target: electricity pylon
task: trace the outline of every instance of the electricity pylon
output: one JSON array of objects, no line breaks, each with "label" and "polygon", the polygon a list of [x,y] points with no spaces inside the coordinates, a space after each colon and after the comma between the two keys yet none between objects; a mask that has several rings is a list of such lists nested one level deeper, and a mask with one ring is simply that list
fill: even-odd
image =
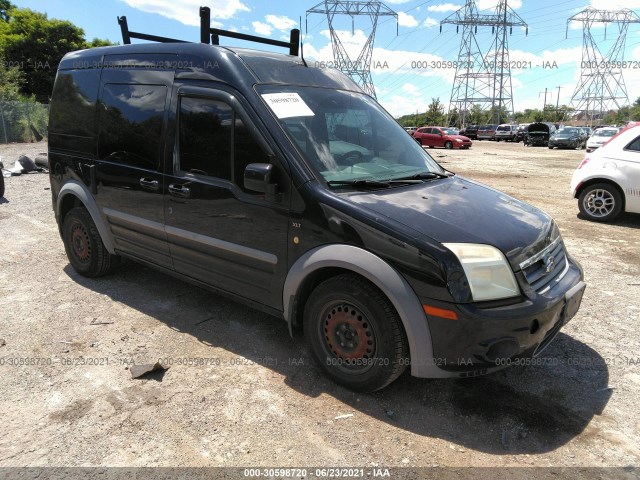
[{"label": "electricity pylon", "polygon": [[[500,0],[494,13],[490,14],[479,13],[475,0],[467,0],[464,6],[440,22],[440,32],[443,24],[453,24],[457,26],[457,32],[462,25],[462,39],[456,65],[456,71],[450,101],[448,122],[452,121],[452,109],[457,108],[459,115],[456,124],[461,125],[466,124],[466,117],[474,104],[484,110],[490,109],[492,117],[490,122],[498,124],[503,122],[514,115],[511,75],[508,46],[508,34],[512,33],[514,27],[525,27],[528,35],[528,27],[524,20],[509,7],[506,0]],[[491,27],[493,39],[487,51],[482,49],[477,37],[478,27]]]},{"label": "electricity pylon", "polygon": [[[397,21],[397,13],[378,1],[358,1],[326,0],[306,11],[307,19],[310,14],[317,13],[326,15],[330,32],[335,67],[352,78],[366,93],[376,98],[375,90],[371,75],[372,54],[377,26],[378,18],[382,16],[395,16]],[[352,22],[352,35],[355,31],[355,16],[368,16],[371,22],[371,29],[366,42],[355,60],[351,59],[339,37],[334,23],[336,15],[350,15]]]},{"label": "electricity pylon", "polygon": [[[629,104],[628,96],[623,76],[625,65],[624,57],[627,31],[631,23],[640,23],[640,16],[628,9],[613,11],[599,10],[589,7],[567,19],[567,35],[570,22],[575,21],[582,21],[583,39],[581,70],[581,74],[570,103],[577,115],[582,114],[586,122],[591,126],[595,120],[598,124],[609,111],[618,109]],[[618,34],[617,38],[606,54],[602,53],[591,32],[593,26],[600,23],[605,25],[604,39],[606,42],[606,32],[607,24],[613,24],[617,26]]]}]

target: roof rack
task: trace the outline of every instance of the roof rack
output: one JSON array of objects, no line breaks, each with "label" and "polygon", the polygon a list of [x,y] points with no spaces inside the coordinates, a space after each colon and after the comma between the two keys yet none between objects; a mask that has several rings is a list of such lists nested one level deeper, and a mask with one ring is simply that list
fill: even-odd
[{"label": "roof rack", "polygon": [[[289,54],[297,57],[299,53],[300,29],[291,29],[289,42],[235,32],[210,27],[210,22],[211,16],[209,7],[200,7],[200,43],[218,45],[220,37],[227,37],[286,48],[289,48]],[[118,24],[120,25],[124,44],[131,44],[131,38],[164,43],[192,43],[187,41],[182,40],[130,31],[128,27],[126,16],[122,16],[118,18]]]}]

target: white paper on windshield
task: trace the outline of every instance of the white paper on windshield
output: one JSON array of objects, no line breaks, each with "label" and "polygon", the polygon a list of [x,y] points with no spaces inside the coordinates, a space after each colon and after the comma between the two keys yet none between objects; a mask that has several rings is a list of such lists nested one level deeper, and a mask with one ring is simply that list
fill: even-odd
[{"label": "white paper on windshield", "polygon": [[283,93],[263,94],[262,96],[272,110],[279,119],[293,117],[299,117],[314,116],[314,113],[297,93],[291,92],[293,93]]}]

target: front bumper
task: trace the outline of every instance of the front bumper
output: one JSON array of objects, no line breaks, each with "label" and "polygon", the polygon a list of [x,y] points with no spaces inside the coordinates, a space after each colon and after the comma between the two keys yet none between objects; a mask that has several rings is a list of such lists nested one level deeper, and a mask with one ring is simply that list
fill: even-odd
[{"label": "front bumper", "polygon": [[482,375],[518,363],[523,359],[531,358],[541,353],[555,337],[560,330],[575,314],[579,307],[585,287],[582,270],[578,263],[567,256],[568,268],[564,277],[544,293],[534,293],[532,298],[526,298],[515,304],[498,306],[474,304],[453,305],[421,298],[424,303],[440,308],[454,310],[459,320],[450,320],[431,316],[427,317],[433,345],[433,359],[426,360],[441,370],[442,376],[463,377]]},{"label": "front bumper", "polygon": [[581,144],[581,140],[549,140],[548,145],[549,147],[566,148],[576,148]]}]

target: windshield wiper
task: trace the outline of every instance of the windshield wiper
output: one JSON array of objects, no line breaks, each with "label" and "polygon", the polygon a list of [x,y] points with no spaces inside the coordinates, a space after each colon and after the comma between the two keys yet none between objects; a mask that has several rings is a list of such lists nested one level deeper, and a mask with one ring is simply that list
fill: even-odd
[{"label": "windshield wiper", "polygon": [[401,178],[396,180],[405,180],[403,181],[412,180],[417,180],[421,181],[422,180],[436,179],[449,178],[455,174],[446,174],[435,172],[421,172],[410,176]]},{"label": "windshield wiper", "polygon": [[390,183],[388,182],[375,180],[359,179],[355,179],[353,180],[331,180],[326,183],[331,186],[352,186],[358,188],[390,188]]}]

